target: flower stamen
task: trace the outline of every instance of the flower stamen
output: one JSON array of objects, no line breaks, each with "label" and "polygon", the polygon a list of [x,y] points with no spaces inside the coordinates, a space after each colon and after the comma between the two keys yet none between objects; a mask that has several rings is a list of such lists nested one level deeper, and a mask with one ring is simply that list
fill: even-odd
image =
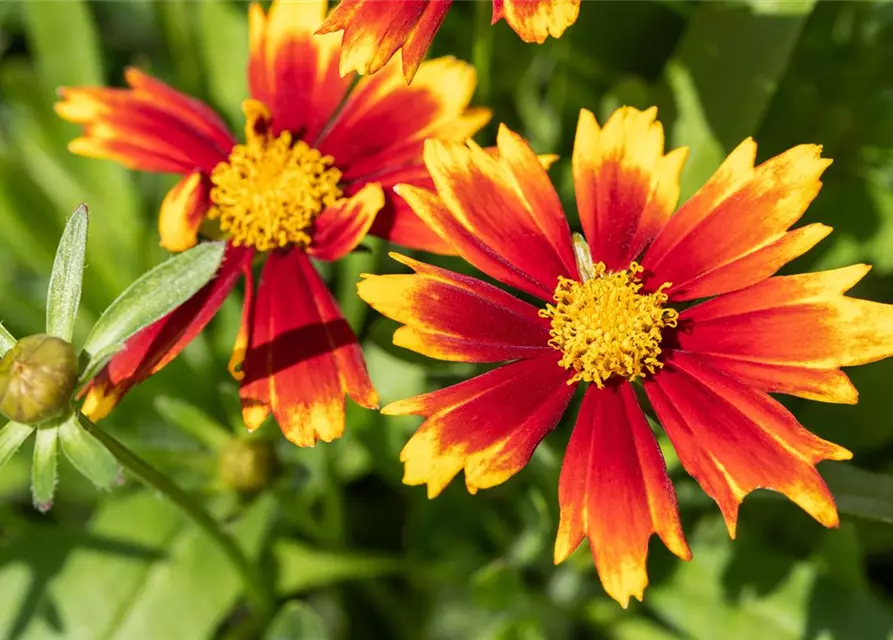
[{"label": "flower stamen", "polygon": [[653,373],[664,365],[659,359],[662,328],[677,326],[678,311],[662,307],[669,298],[662,291],[671,285],[665,282],[654,293],[640,294],[642,285],[637,279],[643,268],[634,261],[626,271],[608,272],[605,263],[599,262],[592,265],[592,276],[583,282],[560,276],[553,296],[554,302],[538,312],[540,316],[551,320],[549,345],[564,354],[558,364],[574,373],[568,384],[582,381],[593,382],[600,389],[613,374],[633,381]]},{"label": "flower stamen", "polygon": [[343,193],[339,185],[343,173],[333,166],[334,159],[300,140],[294,141],[291,132],[285,131],[275,138],[268,132],[269,112],[261,102],[250,100],[243,104],[246,120],[246,142],[234,146],[226,162],[219,163],[209,176],[213,185],[210,195],[212,205],[207,217],[219,220],[221,229],[230,234],[232,243],[237,246],[253,246],[262,252],[291,245],[305,247],[310,244],[313,221],[322,211],[339,200]]}]

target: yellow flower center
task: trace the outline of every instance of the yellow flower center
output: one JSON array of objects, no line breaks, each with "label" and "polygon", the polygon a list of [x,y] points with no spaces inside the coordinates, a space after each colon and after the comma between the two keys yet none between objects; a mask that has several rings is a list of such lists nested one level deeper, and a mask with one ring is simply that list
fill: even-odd
[{"label": "yellow flower center", "polygon": [[294,244],[304,247],[310,245],[313,221],[323,210],[341,198],[342,192],[338,185],[343,173],[333,166],[333,159],[302,141],[294,141],[291,132],[286,131],[273,138],[268,131],[269,112],[261,102],[249,100],[242,105],[246,118],[246,142],[235,146],[226,161],[216,165],[210,176],[213,186],[210,195],[212,206],[207,217],[219,220],[221,229],[230,234],[233,245],[253,246],[262,252]]},{"label": "yellow flower center", "polygon": [[575,373],[569,382],[588,381],[601,388],[613,374],[633,381],[664,366],[659,360],[662,328],[677,326],[678,311],[662,308],[668,297],[662,292],[670,283],[663,284],[655,293],[641,294],[642,285],[637,279],[643,268],[634,261],[626,271],[608,273],[604,262],[591,265],[582,282],[560,277],[553,296],[555,303],[539,311],[540,316],[551,320],[549,345],[563,353],[560,365]]}]

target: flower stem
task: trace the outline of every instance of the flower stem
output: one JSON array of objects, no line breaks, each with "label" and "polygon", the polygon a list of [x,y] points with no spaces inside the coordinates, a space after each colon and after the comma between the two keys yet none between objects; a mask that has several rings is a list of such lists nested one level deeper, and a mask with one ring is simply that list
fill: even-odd
[{"label": "flower stem", "polygon": [[255,610],[255,618],[264,623],[272,618],[274,606],[273,597],[262,578],[257,568],[233,539],[195,498],[190,495],[111,435],[98,427],[83,414],[78,413],[79,420],[84,429],[100,441],[122,466],[149,487],[163,494],[176,505],[217,544],[241,575],[248,598]]},{"label": "flower stem", "polygon": [[492,3],[485,0],[476,0],[475,5],[476,14],[474,24],[475,35],[472,47],[472,61],[477,73],[477,97],[483,105],[488,103],[491,87],[491,75],[493,48],[493,28],[491,27]]}]

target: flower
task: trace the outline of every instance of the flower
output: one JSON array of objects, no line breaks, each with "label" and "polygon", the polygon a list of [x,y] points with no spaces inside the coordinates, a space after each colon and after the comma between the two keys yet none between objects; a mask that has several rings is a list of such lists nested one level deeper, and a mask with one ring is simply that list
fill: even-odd
[{"label": "flower", "polygon": [[[326,34],[343,31],[343,50],[340,63],[341,74],[345,74],[355,70],[362,74],[372,74],[383,68],[399,49],[401,53],[404,74],[407,83],[411,82],[453,0],[342,0],[333,10],[316,33]],[[559,37],[577,20],[581,0],[493,0],[492,25],[503,18],[525,42],[542,44],[548,36]]]},{"label": "flower", "polygon": [[774,276],[780,267],[807,251],[831,231],[822,223],[790,230],[819,191],[821,173],[830,163],[815,145],[800,145],[755,167],[755,141],[745,139],[693,197],[675,212],[685,148],[664,154],[664,135],[654,109],[640,111],[626,107],[616,111],[602,128],[587,110],[580,115],[572,161],[577,203],[586,240],[573,240],[554,188],[527,143],[503,126],[498,133],[498,157],[475,146],[429,140],[423,155],[440,197],[407,184],[395,187],[425,222],[451,241],[460,256],[489,276],[542,301],[538,307],[480,280],[394,254],[416,274],[368,276],[359,284],[359,295],[383,314],[403,324],[394,335],[395,344],[444,361],[511,362],[454,386],[385,406],[385,414],[415,414],[427,418],[402,451],[406,484],[427,484],[429,497],[437,496],[461,469],[470,493],[502,483],[525,466],[539,442],[557,425],[579,383],[589,383],[564,457],[559,483],[560,521],[554,553],[556,563],[564,561],[587,536],[602,585],[624,607],[632,595],[641,600],[647,582],[646,553],[653,532],[680,558],[689,559],[673,487],[632,382],[639,382],[684,467],[717,503],[734,538],[739,504],[756,487],[784,493],[826,527],[839,524],[834,500],[814,465],[821,460],[847,460],[851,453],[808,432],[770,393],[783,393],[826,402],[855,403],[858,394],[840,367],[876,361],[893,354],[893,307],[843,295],[870,269],[863,265],[812,274]]},{"label": "flower", "polygon": [[[212,109],[133,68],[125,73],[130,89],[64,88],[55,109],[65,119],[83,126],[84,135],[69,144],[73,153],[115,160],[133,169],[181,174],[184,178],[164,197],[159,218],[161,245],[174,252],[196,244],[199,230],[215,224],[228,240],[226,255],[216,278],[184,305],[132,338],[93,382],[83,408],[95,420],[107,414],[129,388],[165,366],[206,326],[242,275],[246,291],[242,321],[229,369],[240,383],[244,421],[254,431],[272,411],[286,437],[300,447],[334,439],[343,433],[345,394],[363,407],[376,408],[378,400],[356,338],[309,258],[335,261],[354,249],[368,232],[406,246],[442,252],[450,250],[389,188],[396,183],[431,184],[421,158],[425,137],[464,141],[489,120],[488,110],[467,108],[476,82],[472,67],[452,58],[433,59],[420,67],[418,81],[409,89],[393,64],[376,77],[364,78],[350,91],[352,78],[339,78],[337,36],[313,36],[325,16],[327,2],[274,2],[267,15],[257,3],[250,6],[248,78],[252,97],[244,102],[245,142],[238,143]],[[251,272],[255,258],[263,258],[262,272],[256,287]]]}]

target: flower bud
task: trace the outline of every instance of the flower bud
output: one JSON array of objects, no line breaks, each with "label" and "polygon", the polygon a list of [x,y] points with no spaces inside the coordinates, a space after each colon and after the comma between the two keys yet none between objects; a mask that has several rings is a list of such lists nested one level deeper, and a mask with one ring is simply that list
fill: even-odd
[{"label": "flower bud", "polygon": [[69,406],[78,375],[78,360],[73,345],[61,339],[43,334],[36,334],[20,339],[0,360],[0,413],[12,420],[26,424],[35,424],[58,415]]},{"label": "flower bud", "polygon": [[236,439],[229,442],[221,451],[219,463],[219,473],[221,481],[230,489],[240,492],[255,492],[264,489],[272,480],[278,471],[278,464],[272,444],[261,440]]}]

